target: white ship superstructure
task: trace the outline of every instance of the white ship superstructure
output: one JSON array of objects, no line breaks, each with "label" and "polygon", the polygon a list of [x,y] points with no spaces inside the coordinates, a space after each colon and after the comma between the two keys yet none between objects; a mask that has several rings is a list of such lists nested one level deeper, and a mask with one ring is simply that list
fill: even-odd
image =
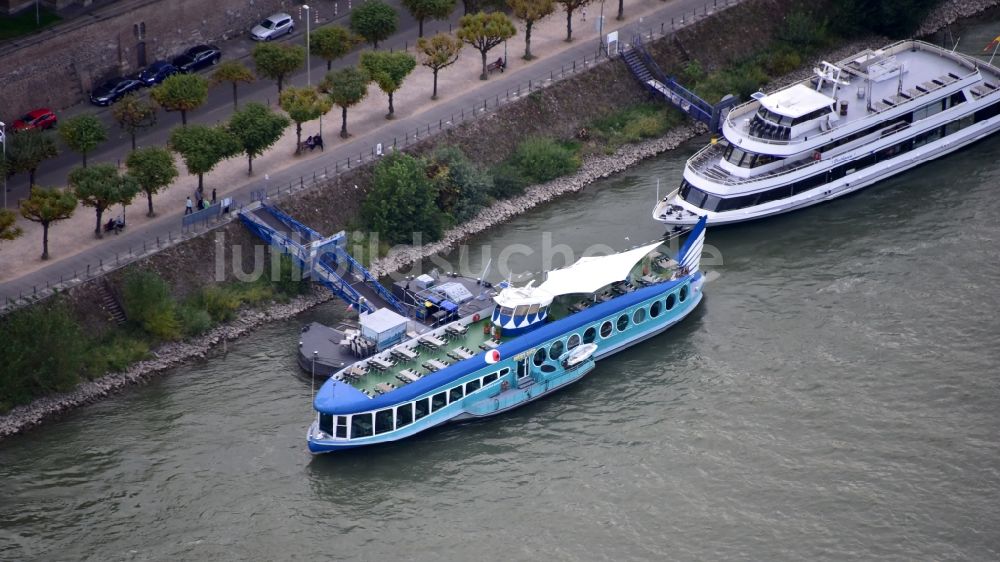
[{"label": "white ship superstructure", "polygon": [[658,202],[652,214],[656,220],[675,225],[691,225],[707,214],[709,224],[723,224],[756,219],[801,208],[847,194],[981,139],[1000,128],[1000,70],[979,60],[920,41],[903,41],[879,50],[866,50],[836,64],[824,61],[813,77],[768,95],[757,93],[752,101],[733,108],[722,127],[723,139],[702,149],[687,162],[681,187]]}]

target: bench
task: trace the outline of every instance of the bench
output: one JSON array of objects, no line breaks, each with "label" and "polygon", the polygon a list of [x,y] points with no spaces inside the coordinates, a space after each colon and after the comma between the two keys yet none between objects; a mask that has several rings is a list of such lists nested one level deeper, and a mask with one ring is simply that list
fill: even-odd
[{"label": "bench", "polygon": [[491,73],[498,70],[502,73],[505,69],[506,64],[502,58],[498,58],[497,60],[487,65],[487,72]]}]

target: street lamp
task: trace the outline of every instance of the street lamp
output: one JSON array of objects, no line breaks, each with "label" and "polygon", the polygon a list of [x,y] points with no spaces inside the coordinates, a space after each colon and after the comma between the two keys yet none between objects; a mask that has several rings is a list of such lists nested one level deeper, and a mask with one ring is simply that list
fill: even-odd
[{"label": "street lamp", "polygon": [[2,171],[3,173],[3,208],[7,209],[7,191],[8,191],[6,183],[7,173],[6,148],[6,144],[5,123],[0,120],[0,140],[3,144],[3,162],[4,166]]},{"label": "street lamp", "polygon": [[307,85],[311,86],[310,44],[310,6],[305,3],[302,7],[305,13],[306,27],[306,53],[307,81]]}]

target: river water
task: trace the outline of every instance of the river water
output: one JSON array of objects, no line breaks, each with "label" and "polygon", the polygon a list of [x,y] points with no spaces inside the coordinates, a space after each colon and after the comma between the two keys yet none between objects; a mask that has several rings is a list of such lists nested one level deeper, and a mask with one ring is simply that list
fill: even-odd
[{"label": "river water", "polygon": [[[310,420],[310,381],[298,375],[294,357],[298,328],[309,320],[333,321],[343,308],[333,302],[296,319],[263,327],[216,357],[187,365],[149,383],[0,444],[0,559],[5,560],[563,559],[747,560],[995,560],[1000,558],[1000,443],[998,200],[1000,136],[838,201],[763,222],[709,231],[713,278],[701,307],[679,327],[603,362],[586,380],[556,395],[489,421],[444,428],[399,444],[313,459],[305,452],[305,429]],[[659,177],[665,190],[677,185],[683,163],[705,140],[699,141],[525,215],[473,242],[471,269],[483,266],[476,245],[489,242],[493,257],[515,244],[541,249],[545,232],[577,254],[599,242],[620,250],[662,234],[649,215]],[[541,254],[510,258],[515,273],[541,267]]]}]

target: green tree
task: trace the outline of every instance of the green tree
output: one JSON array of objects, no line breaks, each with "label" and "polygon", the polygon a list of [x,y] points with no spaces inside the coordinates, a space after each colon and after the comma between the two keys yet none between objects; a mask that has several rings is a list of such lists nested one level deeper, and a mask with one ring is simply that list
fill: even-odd
[{"label": "green tree", "polygon": [[404,153],[394,152],[379,161],[374,170],[372,191],[362,204],[362,217],[370,228],[381,233],[384,238],[393,244],[411,242],[414,233],[423,232],[427,241],[439,239],[443,230],[445,216],[436,204],[437,189],[427,176],[425,162]]},{"label": "green tree", "polygon": [[311,53],[325,60],[327,64],[327,71],[331,70],[333,61],[342,57],[349,53],[354,46],[363,39],[353,34],[347,29],[341,26],[331,25],[312,31],[309,42]]},{"label": "green tree", "polygon": [[118,204],[126,205],[130,203],[141,189],[138,183],[131,175],[121,174],[115,165],[103,163],[86,168],[81,167],[71,170],[68,176],[68,181],[80,203],[94,208],[96,217],[95,236],[100,239],[103,235],[102,228],[102,218],[103,212],[112,206]]},{"label": "green tree", "polygon": [[107,132],[103,124],[94,114],[87,113],[74,116],[64,120],[60,123],[58,131],[65,144],[72,150],[81,154],[83,168],[87,167],[87,154],[107,139]]},{"label": "green tree", "polygon": [[438,74],[440,70],[455,63],[463,46],[463,42],[445,33],[439,33],[429,39],[421,37],[417,42],[417,52],[421,64],[431,69],[433,73],[433,90],[431,99],[437,99]]},{"label": "green tree", "polygon": [[157,106],[155,102],[141,97],[134,93],[129,93],[111,107],[112,115],[123,131],[130,135],[132,151],[136,150],[136,136],[139,131],[154,126],[156,122]]},{"label": "green tree", "polygon": [[16,225],[16,214],[6,209],[0,209],[0,241],[8,240],[9,241],[15,239],[23,234],[23,230]]},{"label": "green tree", "polygon": [[385,40],[397,30],[398,22],[398,16],[393,8],[381,0],[367,0],[362,4],[352,10],[350,18],[350,29],[372,44],[374,49],[378,48],[379,41]]},{"label": "green tree", "polygon": [[458,38],[471,45],[481,53],[482,61],[482,69],[481,80],[488,80],[487,59],[488,51],[516,34],[516,30],[513,24],[505,14],[498,12],[487,13],[479,12],[475,14],[463,16],[460,20],[460,26],[456,34]]},{"label": "green tree", "polygon": [[319,87],[321,92],[326,93],[331,101],[342,109],[342,125],[340,136],[345,139],[350,136],[347,129],[347,114],[348,108],[354,106],[366,97],[370,77],[361,69],[354,67],[350,67],[328,73]]},{"label": "green tree", "polygon": [[444,146],[435,150],[432,156],[433,163],[437,168],[433,176],[438,188],[437,204],[439,208],[449,214],[458,222],[463,222],[471,219],[488,204],[490,195],[493,190],[493,181],[489,174],[479,168],[469,160],[459,148],[452,146]]},{"label": "green tree", "polygon": [[329,98],[321,95],[317,89],[308,87],[298,88],[291,87],[280,94],[279,104],[282,109],[287,112],[290,118],[296,124],[296,146],[295,155],[299,154],[301,149],[301,137],[302,123],[314,120],[331,110],[332,103]]},{"label": "green tree", "polygon": [[508,5],[512,11],[512,15],[525,22],[525,53],[523,57],[524,60],[531,60],[535,57],[531,54],[530,46],[531,34],[534,23],[548,16],[554,12],[555,8],[555,0],[507,0]]},{"label": "green tree", "polygon": [[418,23],[418,37],[423,37],[424,20],[429,19],[444,20],[448,18],[455,7],[455,0],[402,0],[402,3]]},{"label": "green tree", "polygon": [[147,147],[131,152],[128,156],[126,162],[128,173],[137,182],[139,187],[147,196],[148,209],[147,216],[151,217],[155,216],[152,199],[154,194],[166,188],[177,178],[179,174],[172,155],[169,151],[161,147]]},{"label": "green tree", "polygon": [[566,42],[572,42],[572,15],[575,10],[585,6],[590,3],[590,0],[555,0],[559,3],[562,4],[567,16],[567,35]]},{"label": "green tree", "polygon": [[228,127],[231,133],[239,139],[241,144],[243,153],[247,155],[248,161],[248,176],[253,174],[252,167],[253,159],[259,156],[278,141],[290,123],[289,119],[272,111],[268,106],[255,102],[246,103],[244,108],[234,113],[230,119]]},{"label": "green tree", "polygon": [[51,132],[35,130],[30,130],[9,134],[6,139],[6,161],[7,173],[12,174],[22,172],[27,172],[29,177],[29,186],[35,186],[35,175],[40,164],[49,158],[55,158],[58,154],[56,143]]},{"label": "green tree", "polygon": [[70,191],[53,188],[48,190],[37,186],[32,186],[29,198],[21,202],[20,209],[21,215],[27,220],[41,224],[43,229],[43,252],[41,256],[41,260],[47,260],[49,256],[48,247],[48,231],[51,223],[70,218],[77,206],[77,199]]},{"label": "green tree", "polygon": [[258,43],[252,51],[252,57],[259,76],[276,81],[279,95],[282,91],[285,78],[300,68],[305,64],[305,49],[301,46],[297,45],[274,43]]},{"label": "green tree", "polygon": [[151,89],[150,97],[163,108],[169,111],[180,111],[183,126],[187,124],[187,112],[195,109],[206,103],[208,92],[208,81],[204,77],[194,74],[175,74],[168,77],[159,85]]},{"label": "green tree", "polygon": [[214,72],[211,79],[212,84],[215,85],[225,82],[231,83],[234,109],[238,108],[238,85],[241,83],[252,83],[255,79],[254,73],[241,62],[236,60],[228,60],[221,63]]},{"label": "green tree", "polygon": [[174,340],[180,336],[180,323],[178,319],[176,303],[171,295],[169,286],[161,276],[152,271],[132,270],[125,276],[122,293],[122,301],[129,321],[135,323],[147,333],[160,340]]},{"label": "green tree", "polygon": [[388,95],[389,109],[386,119],[392,119],[394,115],[393,95],[401,86],[404,79],[416,67],[416,61],[413,56],[405,52],[383,52],[373,51],[362,53],[360,62],[361,66],[377,85]]},{"label": "green tree", "polygon": [[18,310],[0,320],[0,330],[5,335],[0,340],[0,398],[0,413],[16,405],[28,403],[34,398],[54,392],[71,390],[80,380],[79,374],[84,367],[86,355],[90,352],[88,338],[74,319],[72,311],[60,297]]},{"label": "green tree", "polygon": [[203,175],[208,173],[220,162],[237,154],[241,151],[240,140],[223,127],[212,127],[200,125],[190,125],[192,126],[175,128],[170,135],[170,148],[180,154],[185,163],[188,173],[198,175],[198,193],[204,193]]}]

